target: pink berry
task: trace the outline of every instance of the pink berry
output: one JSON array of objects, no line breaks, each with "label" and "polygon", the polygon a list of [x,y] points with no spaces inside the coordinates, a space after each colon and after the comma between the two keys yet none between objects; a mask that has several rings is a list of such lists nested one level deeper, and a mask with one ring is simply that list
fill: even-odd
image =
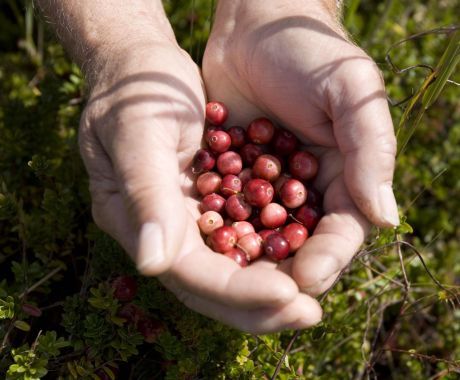
[{"label": "pink berry", "polygon": [[246,133],[245,129],[239,126],[233,126],[226,131],[230,135],[231,139],[231,146],[235,147],[236,148],[240,148],[244,145],[246,144],[247,136],[246,138]]},{"label": "pink berry", "polygon": [[250,233],[255,232],[255,230],[252,224],[246,221],[236,221],[231,224],[231,225],[235,230],[237,234],[237,238],[239,239],[244,236]]},{"label": "pink berry", "polygon": [[140,319],[136,326],[139,333],[144,337],[144,341],[150,343],[154,343],[158,337],[165,329],[164,325],[158,320],[151,317],[146,317],[141,319]]},{"label": "pink berry", "polygon": [[250,168],[244,168],[238,175],[242,183],[243,188],[249,180],[253,179],[252,173],[252,169]]},{"label": "pink berry", "polygon": [[263,229],[258,232],[259,236],[261,236],[261,237],[264,242],[267,238],[269,236],[272,234],[277,232],[276,230],[272,229]]},{"label": "pink berry", "polygon": [[213,193],[217,192],[220,188],[221,183],[222,179],[220,175],[214,172],[208,172],[201,174],[198,178],[196,183],[198,192],[203,196]]},{"label": "pink berry", "polygon": [[290,251],[289,243],[280,233],[276,232],[267,237],[264,242],[263,246],[265,254],[270,258],[275,261],[280,261],[284,259],[288,256]]},{"label": "pink berry", "polygon": [[286,130],[278,130],[273,140],[273,145],[275,152],[281,155],[285,156],[289,155],[294,152],[297,148],[299,143],[297,137],[290,132]]},{"label": "pink berry", "polygon": [[199,227],[201,232],[206,235],[210,235],[214,230],[223,226],[224,225],[224,221],[221,215],[218,213],[214,211],[208,211],[203,214],[202,214],[198,220],[198,225]]},{"label": "pink berry", "polygon": [[236,247],[224,253],[224,256],[231,258],[233,260],[242,267],[246,267],[248,264],[248,260],[246,255],[245,252],[240,249]]},{"label": "pink berry", "polygon": [[279,177],[281,173],[281,164],[278,158],[272,155],[268,154],[263,154],[258,157],[254,163],[252,170],[255,177],[261,178],[271,182],[275,181]]},{"label": "pink berry", "polygon": [[221,195],[214,193],[212,193],[207,195],[202,199],[200,204],[200,208],[203,213],[209,211],[214,211],[220,213],[224,210],[225,204],[225,197],[224,199]]},{"label": "pink berry", "polygon": [[282,226],[286,222],[287,216],[287,212],[284,207],[276,203],[270,203],[264,207],[261,211],[260,216],[261,221],[264,226],[268,228],[276,228]]},{"label": "pink berry", "polygon": [[229,217],[236,221],[242,221],[247,219],[251,216],[252,209],[251,205],[245,200],[243,194],[239,193],[231,196],[227,199],[225,209]]},{"label": "pink berry", "polygon": [[267,205],[272,201],[274,194],[274,190],[272,185],[267,181],[263,179],[252,179],[245,185],[243,190],[245,198],[250,205],[262,208]]},{"label": "pink berry", "polygon": [[207,127],[204,134],[204,140],[207,141],[209,135],[213,132],[218,131],[222,131],[223,129],[222,127],[213,125],[211,125]]},{"label": "pink berry", "polygon": [[299,151],[292,154],[289,159],[289,170],[292,175],[297,178],[301,180],[307,180],[311,179],[316,176],[318,169],[318,162],[315,156],[308,152],[304,151]]},{"label": "pink berry", "polygon": [[220,186],[220,190],[221,194],[225,197],[228,197],[237,193],[241,192],[242,188],[242,183],[238,176],[231,174],[229,174],[224,177],[223,178]]},{"label": "pink berry", "polygon": [[304,226],[299,223],[290,223],[283,228],[281,233],[289,243],[290,247],[290,252],[294,252],[298,250],[303,244],[308,237],[308,231]]},{"label": "pink berry", "polygon": [[240,173],[242,169],[243,165],[241,156],[237,153],[233,151],[228,151],[219,155],[217,159],[217,168],[219,172],[223,175],[232,174],[236,175]]},{"label": "pink berry", "polygon": [[240,149],[240,154],[242,158],[244,163],[248,166],[252,166],[257,158],[258,157],[264,153],[263,149],[261,146],[249,143],[245,145]]},{"label": "pink berry", "polygon": [[307,198],[307,191],[304,185],[299,181],[295,179],[288,179],[281,188],[279,194],[283,205],[289,208],[295,208],[299,207],[304,204]]},{"label": "pink berry", "polygon": [[118,277],[113,280],[111,285],[113,292],[114,298],[118,299],[119,301],[126,302],[132,301],[137,293],[138,285],[137,287],[137,282],[132,276],[123,275]]},{"label": "pink berry", "polygon": [[278,179],[274,182],[274,186],[275,192],[278,196],[280,193],[281,187],[283,186],[285,182],[292,178],[292,176],[288,173],[282,173]]},{"label": "pink berry", "polygon": [[231,139],[229,134],[224,131],[218,131],[220,130],[212,132],[211,132],[207,134],[207,142],[209,146],[212,151],[218,153],[222,153],[226,151],[230,148],[231,143]]},{"label": "pink berry", "polygon": [[303,224],[305,228],[307,228],[310,235],[312,234],[321,217],[321,214],[317,208],[312,208],[306,205],[304,205],[298,209],[295,214],[295,219],[299,222]]},{"label": "pink berry", "polygon": [[221,102],[213,101],[206,104],[206,118],[211,124],[219,126],[220,125],[224,124],[228,116],[228,111],[227,107]]},{"label": "pink berry", "polygon": [[263,117],[254,120],[250,123],[247,130],[247,134],[249,138],[253,143],[260,144],[268,144],[274,136],[275,131],[275,127],[269,119]]},{"label": "pink berry", "polygon": [[210,237],[210,244],[213,250],[222,253],[228,251],[234,247],[237,241],[237,236],[236,232],[232,227],[228,226],[223,226],[213,231]]},{"label": "pink berry", "polygon": [[263,243],[261,236],[257,232],[253,232],[246,235],[237,240],[237,246],[243,250],[247,255],[250,261],[254,260],[261,256],[263,252],[262,242]]},{"label": "pink berry", "polygon": [[194,174],[198,174],[203,172],[204,171],[209,171],[213,169],[216,162],[215,158],[213,154],[213,153],[206,149],[199,149],[196,153],[194,157],[192,167],[192,171]]}]

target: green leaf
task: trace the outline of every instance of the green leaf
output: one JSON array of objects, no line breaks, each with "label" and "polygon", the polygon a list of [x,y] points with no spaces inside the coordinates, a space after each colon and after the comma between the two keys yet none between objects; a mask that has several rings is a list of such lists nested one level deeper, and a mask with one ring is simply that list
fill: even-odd
[{"label": "green leaf", "polygon": [[13,323],[14,327],[15,327],[20,330],[27,332],[30,331],[31,327],[27,322],[20,320],[18,320]]}]

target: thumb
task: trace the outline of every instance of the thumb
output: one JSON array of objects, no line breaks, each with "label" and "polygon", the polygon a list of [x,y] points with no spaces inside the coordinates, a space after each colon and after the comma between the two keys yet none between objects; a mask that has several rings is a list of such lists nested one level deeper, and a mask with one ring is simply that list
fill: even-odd
[{"label": "thumb", "polygon": [[135,149],[129,150],[125,149],[114,166],[121,181],[120,187],[128,217],[130,218],[137,235],[134,261],[142,274],[153,276],[161,274],[170,268],[174,259],[181,248],[186,227],[186,206],[180,183],[178,158],[175,148],[163,145],[159,142],[152,144],[144,143],[135,145]]},{"label": "thumb", "polygon": [[371,59],[367,57],[365,59],[353,60],[343,66],[334,81],[340,86],[340,90],[331,92],[331,108],[334,132],[339,148],[344,156],[344,180],[350,195],[362,213],[372,222],[376,225],[384,227],[395,226],[399,224],[399,219],[397,205],[392,188],[392,181],[394,172],[396,149],[396,140],[383,82],[379,71]]}]

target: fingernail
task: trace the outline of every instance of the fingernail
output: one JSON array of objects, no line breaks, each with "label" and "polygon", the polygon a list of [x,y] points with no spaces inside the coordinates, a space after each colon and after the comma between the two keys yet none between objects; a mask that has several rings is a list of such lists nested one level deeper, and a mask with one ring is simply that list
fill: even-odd
[{"label": "fingernail", "polygon": [[140,232],[137,265],[137,269],[141,272],[148,268],[152,268],[153,270],[164,261],[165,257],[164,255],[163,234],[160,226],[155,223],[148,222],[143,225]]},{"label": "fingernail", "polygon": [[379,195],[380,199],[379,200],[383,219],[391,225],[396,226],[400,223],[397,204],[394,195],[391,185],[387,184],[382,184],[379,189]]}]

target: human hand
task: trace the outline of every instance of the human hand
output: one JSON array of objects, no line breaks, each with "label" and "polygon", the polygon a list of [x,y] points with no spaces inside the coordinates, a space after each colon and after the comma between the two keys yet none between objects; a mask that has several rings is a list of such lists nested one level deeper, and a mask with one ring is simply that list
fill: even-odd
[{"label": "human hand", "polygon": [[303,328],[320,321],[321,310],[316,300],[299,292],[296,284],[288,275],[263,265],[242,269],[235,262],[210,250],[204,243],[197,226],[196,221],[200,215],[193,185],[193,178],[189,168],[195,152],[199,149],[203,133],[205,98],[199,71],[188,55],[171,40],[162,40],[151,44],[131,45],[128,51],[116,53],[97,74],[88,104],[82,117],[80,132],[81,152],[89,174],[93,216],[96,223],[119,242],[134,260],[141,273],[148,275],[159,275],[159,280],[190,308],[240,329],[256,333],[262,333],[290,328]]},{"label": "human hand", "polygon": [[204,57],[203,74],[209,98],[224,102],[230,109],[230,125],[246,125],[254,118],[266,115],[296,134],[319,159],[320,170],[314,184],[324,195],[324,215],[313,234],[293,258],[280,265],[280,269],[291,275],[302,290],[313,295],[323,292],[332,284],[340,271],[358,250],[370,228],[370,222],[382,228],[399,224],[397,207],[391,187],[396,153],[396,143],[382,79],[373,61],[360,49],[349,41],[337,21],[333,11],[324,6],[328,1],[242,0],[220,0],[217,10],[214,25]]}]

